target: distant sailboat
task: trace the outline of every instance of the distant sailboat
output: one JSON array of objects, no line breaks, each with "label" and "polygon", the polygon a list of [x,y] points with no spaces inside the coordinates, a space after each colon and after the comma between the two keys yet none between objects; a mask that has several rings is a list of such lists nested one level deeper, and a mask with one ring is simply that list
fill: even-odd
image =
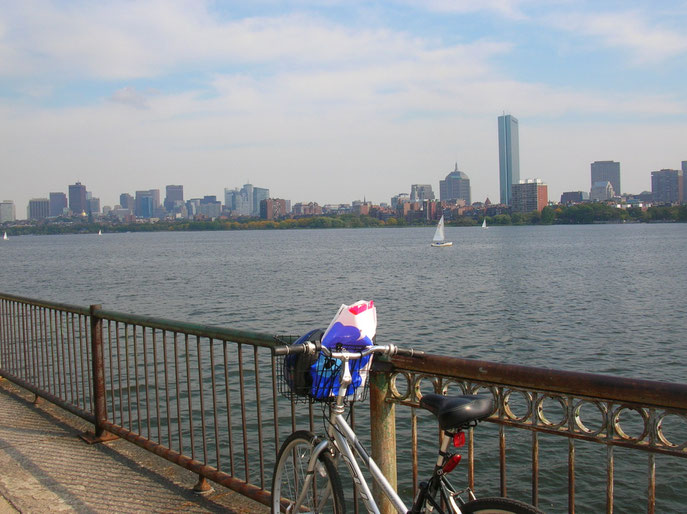
[{"label": "distant sailboat", "polygon": [[486,220],[486,216],[483,220],[482,227],[484,229],[488,228],[487,225]]},{"label": "distant sailboat", "polygon": [[4,240],[8,240],[8,236],[6,232],[4,232],[3,239]]},{"label": "distant sailboat", "polygon": [[99,230],[98,233],[99,236],[102,235],[102,230]]},{"label": "distant sailboat", "polygon": [[445,247],[452,246],[452,242],[445,240],[444,227],[444,219],[443,214],[438,223],[433,239],[431,246],[436,247]]}]

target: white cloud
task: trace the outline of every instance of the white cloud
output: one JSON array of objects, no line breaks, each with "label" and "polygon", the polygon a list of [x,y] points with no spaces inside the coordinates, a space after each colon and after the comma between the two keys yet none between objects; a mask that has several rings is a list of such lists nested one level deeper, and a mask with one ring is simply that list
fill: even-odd
[{"label": "white cloud", "polygon": [[579,35],[592,37],[609,47],[624,49],[630,51],[634,61],[639,64],[652,63],[687,53],[687,35],[650,23],[648,15],[633,10],[632,12],[580,13],[565,13],[548,18],[556,27]]}]

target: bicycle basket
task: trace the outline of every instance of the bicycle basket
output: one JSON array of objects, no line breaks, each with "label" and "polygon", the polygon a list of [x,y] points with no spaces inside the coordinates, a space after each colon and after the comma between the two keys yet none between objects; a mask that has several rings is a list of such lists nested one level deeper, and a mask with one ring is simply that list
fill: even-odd
[{"label": "bicycle basket", "polygon": [[[322,353],[318,355],[290,354],[279,360],[279,393],[291,400],[307,402],[326,402],[335,401],[340,387],[340,375],[342,364],[342,360],[325,357]],[[349,361],[349,367],[352,377],[352,382],[347,389],[346,400],[350,402],[366,400],[367,395],[369,370],[371,365],[371,355],[360,359]],[[308,333],[298,340],[295,344],[321,337],[322,330],[316,330]],[[355,351],[364,347],[356,348],[348,347],[348,351]]]}]

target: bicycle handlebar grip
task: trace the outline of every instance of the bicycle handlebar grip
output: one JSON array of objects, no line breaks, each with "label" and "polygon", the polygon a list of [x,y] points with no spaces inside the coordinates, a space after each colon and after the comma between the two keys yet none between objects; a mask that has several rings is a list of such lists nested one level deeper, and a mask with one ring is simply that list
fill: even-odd
[{"label": "bicycle handlebar grip", "polygon": [[411,357],[422,357],[424,356],[424,352],[419,350],[411,349],[397,348],[396,355],[400,356]]},{"label": "bicycle handlebar grip", "polygon": [[275,347],[273,353],[277,356],[282,356],[292,354],[304,353],[306,350],[306,345],[300,344],[296,345]]}]

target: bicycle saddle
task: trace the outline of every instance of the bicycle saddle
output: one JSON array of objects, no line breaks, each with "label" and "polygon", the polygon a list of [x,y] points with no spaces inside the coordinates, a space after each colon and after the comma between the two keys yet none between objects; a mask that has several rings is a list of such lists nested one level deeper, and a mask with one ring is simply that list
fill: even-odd
[{"label": "bicycle saddle", "polygon": [[432,393],[423,395],[419,402],[419,406],[429,411],[437,417],[441,430],[457,429],[467,425],[472,422],[486,418],[493,412],[493,399],[491,396],[471,395],[464,395],[451,397]]}]

